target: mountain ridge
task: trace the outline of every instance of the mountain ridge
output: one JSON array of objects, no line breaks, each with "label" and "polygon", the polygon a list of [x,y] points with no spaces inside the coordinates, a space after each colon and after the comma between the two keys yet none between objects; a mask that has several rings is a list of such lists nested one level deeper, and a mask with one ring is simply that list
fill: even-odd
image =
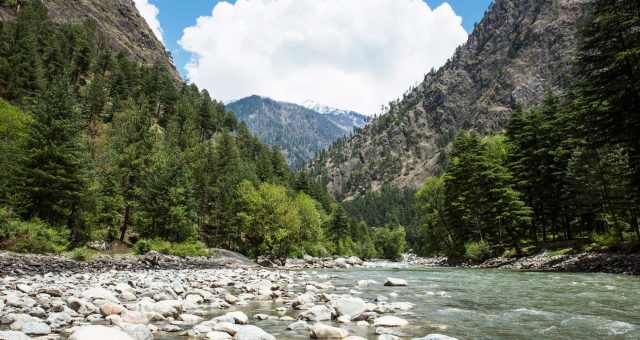
[{"label": "mountain ridge", "polygon": [[[168,69],[175,83],[184,83],[177,70],[171,55],[157,38],[137,9],[133,0],[86,1],[70,0],[48,0],[42,2],[47,8],[51,19],[56,23],[69,22],[80,22],[89,19],[94,21],[98,32],[111,49],[125,54],[142,64],[147,66],[158,64]],[[13,7],[0,3],[0,20],[5,21],[14,17],[20,5]],[[21,4],[29,1],[23,0],[17,3]]]},{"label": "mountain ridge", "polygon": [[391,103],[389,111],[356,133],[349,140],[338,143],[310,163],[309,168],[312,175],[323,182],[336,199],[350,199],[369,190],[378,191],[385,183],[404,188],[417,188],[429,177],[440,172],[446,161],[446,150],[458,129],[468,129],[486,133],[500,130],[513,109],[518,106],[526,108],[537,104],[546,88],[565,88],[568,83],[566,77],[574,73],[572,57],[577,45],[577,23],[583,15],[583,6],[591,0],[498,0],[492,5],[465,44],[458,48],[452,58],[437,71],[433,70],[426,75],[422,83],[404,95],[402,99]]}]

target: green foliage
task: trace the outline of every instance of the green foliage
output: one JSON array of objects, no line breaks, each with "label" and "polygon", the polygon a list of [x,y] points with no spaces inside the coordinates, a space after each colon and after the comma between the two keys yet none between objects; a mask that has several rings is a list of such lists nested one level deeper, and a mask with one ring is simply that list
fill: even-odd
[{"label": "green foliage", "polygon": [[66,236],[63,231],[49,226],[41,220],[37,219],[33,219],[29,221],[22,221],[11,218],[5,218],[0,225],[0,247],[9,251],[21,253],[35,253],[39,254],[52,253],[59,253],[63,251],[67,248]]},{"label": "green foliage", "polygon": [[545,254],[545,257],[552,257],[566,254],[572,251],[574,249],[569,247],[570,248],[557,249],[559,250],[552,251]]},{"label": "green foliage", "polygon": [[469,242],[465,244],[465,258],[474,261],[480,261],[488,258],[492,255],[490,247],[488,243],[484,241],[479,241],[477,242]]},{"label": "green foliage", "polygon": [[93,250],[89,249],[85,247],[81,247],[73,250],[71,254],[71,258],[76,261],[84,261],[91,260],[96,254],[97,253]]},{"label": "green foliage", "polygon": [[406,246],[406,236],[404,227],[398,225],[390,227],[376,228],[374,232],[374,239],[376,248],[381,256],[387,259],[397,260],[401,260]]},{"label": "green foliage", "polygon": [[208,256],[211,254],[206,250],[206,246],[201,242],[184,242],[172,244],[170,249],[169,254],[176,256],[182,257],[193,256]]},{"label": "green foliage", "polygon": [[134,244],[133,249],[134,254],[138,255],[142,255],[152,251],[152,245],[151,241],[143,239],[142,239],[140,240],[139,240]]}]

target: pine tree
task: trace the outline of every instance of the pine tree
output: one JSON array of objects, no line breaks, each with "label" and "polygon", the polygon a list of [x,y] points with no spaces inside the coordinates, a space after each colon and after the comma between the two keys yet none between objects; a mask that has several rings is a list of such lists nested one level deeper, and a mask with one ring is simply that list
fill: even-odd
[{"label": "pine tree", "polygon": [[29,205],[25,215],[29,217],[38,217],[53,225],[61,226],[72,224],[71,218],[78,210],[84,183],[83,178],[83,153],[80,145],[79,122],[70,88],[65,79],[61,79],[49,87],[39,99],[33,111],[34,121],[28,133],[23,162],[20,169],[21,186],[16,189],[24,193]]}]

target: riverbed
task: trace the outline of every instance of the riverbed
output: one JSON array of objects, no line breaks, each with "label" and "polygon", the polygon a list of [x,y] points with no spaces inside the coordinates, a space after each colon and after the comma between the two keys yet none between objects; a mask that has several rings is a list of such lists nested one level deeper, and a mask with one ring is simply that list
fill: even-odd
[{"label": "riverbed", "polygon": [[[0,281],[0,334],[10,328],[24,332],[38,330],[36,334],[64,339],[86,325],[102,325],[119,328],[137,340],[160,339],[184,339],[186,335],[204,338],[221,323],[230,321],[237,330],[247,324],[256,326],[279,339],[309,339],[309,328],[296,331],[286,329],[298,319],[306,319],[313,329],[316,320],[309,316],[310,309],[327,306],[328,317],[321,319],[322,323],[347,330],[350,335],[377,340],[379,333],[391,333],[402,339],[418,338],[437,333],[460,339],[640,339],[640,276],[593,273],[526,272],[498,269],[432,268],[388,263],[382,267],[334,269],[268,269],[252,267],[245,268],[103,270],[92,273],[66,272],[3,277]],[[355,317],[340,323],[331,314],[340,313],[335,304],[349,304],[353,297],[366,302],[368,307],[360,309],[374,315],[357,322]],[[384,315],[398,317],[409,326],[383,329],[373,325]],[[389,277],[406,281],[407,286],[386,286],[382,283]],[[239,318],[229,312],[243,312]]]},{"label": "riverbed", "polygon": [[[412,311],[395,314],[409,321],[410,326],[396,330],[409,338],[434,333],[444,334],[461,339],[538,339],[542,338],[569,339],[640,339],[640,277],[606,274],[585,274],[474,269],[436,268],[419,268],[403,266],[397,269],[382,268],[303,271],[313,275],[330,275],[336,288],[328,293],[350,294],[372,302],[378,297],[398,294],[389,301],[410,302],[416,306]],[[288,323],[277,320],[253,322],[279,339],[309,339],[308,335],[285,330]],[[251,315],[262,313],[281,317],[287,315],[297,319],[300,312],[290,310],[285,313],[276,313],[277,303],[255,302],[237,309]],[[376,327],[359,327],[354,324],[340,324],[334,321],[333,326],[349,329],[350,334],[372,339],[376,338]],[[405,279],[410,286],[404,287],[385,287],[382,283],[388,276]],[[359,287],[355,287],[358,280],[372,280],[378,282]],[[226,312],[213,312],[211,316],[222,315]],[[175,338],[166,335],[164,339]]]}]

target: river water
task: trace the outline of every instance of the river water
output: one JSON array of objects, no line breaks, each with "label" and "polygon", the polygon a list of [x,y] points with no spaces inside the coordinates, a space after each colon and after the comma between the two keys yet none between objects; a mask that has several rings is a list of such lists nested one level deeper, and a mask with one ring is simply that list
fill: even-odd
[{"label": "river water", "polygon": [[[397,269],[389,268],[305,271],[314,274],[328,274],[334,276],[330,281],[337,287],[348,287],[329,291],[331,293],[351,294],[370,301],[381,295],[396,293],[398,297],[390,297],[390,301],[406,301],[415,304],[415,309],[405,314],[395,314],[411,322],[410,326],[400,329],[408,338],[422,336],[432,333],[439,333],[464,339],[640,339],[640,277],[605,274],[584,274],[441,268],[418,268],[406,267]],[[251,324],[259,326],[280,339],[301,339],[309,337],[285,330],[290,321],[258,321],[252,319],[253,314],[264,313],[276,316],[288,315],[297,318],[298,312],[276,313],[277,304],[255,302],[237,309],[249,314]],[[374,327],[361,326],[332,324],[348,329],[352,335],[359,335],[371,339],[376,339]],[[381,283],[389,276],[408,280],[409,287],[386,287]],[[363,279],[374,280],[379,283],[362,288],[355,288],[356,281]]]}]

